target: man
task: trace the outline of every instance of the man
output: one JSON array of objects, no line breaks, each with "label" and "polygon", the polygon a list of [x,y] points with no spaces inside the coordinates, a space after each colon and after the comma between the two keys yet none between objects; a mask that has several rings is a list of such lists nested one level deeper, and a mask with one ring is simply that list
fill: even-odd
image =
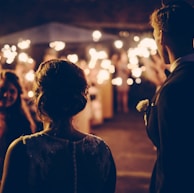
[{"label": "man", "polygon": [[157,159],[153,171],[150,186],[150,193],[189,193],[194,192],[194,115],[193,111],[194,107],[194,53],[193,45],[194,27],[194,11],[192,6],[182,1],[173,1],[154,11],[150,18],[150,22],[153,29],[153,34],[157,44],[159,54],[166,64],[170,64],[170,69],[171,73],[155,95],[147,111],[147,132],[149,137],[157,149]]}]

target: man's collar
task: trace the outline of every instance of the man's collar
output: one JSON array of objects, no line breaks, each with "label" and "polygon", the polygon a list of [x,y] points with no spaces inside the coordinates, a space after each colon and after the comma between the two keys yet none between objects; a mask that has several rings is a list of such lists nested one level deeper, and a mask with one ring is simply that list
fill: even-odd
[{"label": "man's collar", "polygon": [[194,63],[194,53],[190,54],[189,54],[182,57],[178,58],[171,64],[170,68],[170,72],[174,71],[174,70],[180,63],[185,62],[189,62],[193,61]]}]

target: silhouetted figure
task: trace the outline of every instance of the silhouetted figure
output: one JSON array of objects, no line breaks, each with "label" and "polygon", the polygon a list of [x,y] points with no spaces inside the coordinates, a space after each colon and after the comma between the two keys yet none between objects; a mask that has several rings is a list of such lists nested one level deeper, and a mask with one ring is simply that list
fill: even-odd
[{"label": "silhouetted figure", "polygon": [[[193,104],[194,94],[193,88],[194,82],[194,54],[193,45],[194,27],[193,23],[194,17],[194,9],[188,4],[182,1],[172,1],[171,3],[167,4],[156,10],[155,10],[151,16],[151,24],[154,30],[153,34],[157,44],[159,54],[166,64],[170,64],[170,70],[171,72],[164,83],[157,92],[147,109],[141,108],[147,112],[147,132],[149,137],[157,149],[157,158],[153,172],[150,187],[150,193],[163,193],[194,192],[193,179],[192,177],[194,172],[194,150],[193,152],[194,142],[193,138],[194,134],[194,126],[192,109],[194,109],[194,102]],[[145,108],[149,103],[145,99],[144,104]]]},{"label": "silhouetted figure", "polygon": [[39,67],[36,73],[36,79],[34,87],[35,91],[35,104],[37,104],[38,113],[44,125],[44,130],[32,135],[23,136],[13,142],[10,146],[7,152],[2,182],[0,190],[1,193],[15,193],[60,193],[64,192],[69,193],[114,193],[116,181],[116,170],[114,161],[109,147],[102,139],[94,135],[80,132],[72,127],[72,117],[79,112],[83,110],[87,102],[87,90],[88,86],[84,74],[83,70],[74,64],[64,60],[56,60],[44,61]]},{"label": "silhouetted figure", "polygon": [[128,67],[129,59],[126,51],[121,51],[119,55],[119,57],[116,63],[116,70],[115,77],[120,79],[120,84],[116,85],[116,89],[117,107],[117,111],[119,112],[123,112],[127,113],[129,109],[128,108],[128,96],[130,87],[127,81],[130,75],[130,70]]},{"label": "silhouetted figure", "polygon": [[23,93],[22,88],[20,84],[18,76],[12,71],[10,70],[1,70],[0,73],[0,128],[0,180],[1,178],[2,172],[4,159],[6,151],[10,143],[15,139],[23,135],[27,134],[31,134],[35,128],[35,126],[33,120],[28,112],[27,106],[25,106],[25,102],[23,101],[22,94]]}]

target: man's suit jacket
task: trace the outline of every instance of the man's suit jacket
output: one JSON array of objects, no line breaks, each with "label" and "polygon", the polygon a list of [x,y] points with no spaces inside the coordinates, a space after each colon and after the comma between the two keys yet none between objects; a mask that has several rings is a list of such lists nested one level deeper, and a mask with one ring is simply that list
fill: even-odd
[{"label": "man's suit jacket", "polygon": [[147,133],[152,142],[157,148],[157,159],[153,170],[150,188],[150,193],[180,193],[178,192],[187,193],[194,192],[194,61],[192,62],[188,62],[180,63],[177,67],[168,77],[164,83],[155,95],[147,113]]}]

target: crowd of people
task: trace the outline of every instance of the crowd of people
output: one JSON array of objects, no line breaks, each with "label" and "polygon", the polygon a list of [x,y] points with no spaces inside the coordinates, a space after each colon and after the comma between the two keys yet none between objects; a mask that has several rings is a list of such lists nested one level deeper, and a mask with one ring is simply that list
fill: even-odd
[{"label": "crowd of people", "polygon": [[[50,59],[41,63],[36,71],[33,89],[34,93],[33,103],[36,107],[36,120],[32,115],[23,97],[23,90],[18,76],[13,70],[0,69],[0,193],[55,193],[69,192],[82,193],[114,193],[116,189],[117,173],[115,162],[110,148],[103,139],[93,134],[77,130],[73,124],[73,118],[85,108],[89,99],[88,92],[89,86],[83,70],[77,65],[65,59]],[[154,10],[150,18],[150,23],[153,28],[153,33],[161,59],[170,67],[170,71],[151,101],[146,99],[138,104],[137,109],[144,112],[146,129],[148,136],[156,148],[157,152],[156,160],[150,181],[149,193],[186,192],[194,192],[192,175],[194,171],[193,138],[194,131],[193,126],[193,119],[191,111],[194,107],[192,86],[194,85],[194,51],[193,47],[194,27],[192,23],[194,19],[194,8],[183,0],[175,0],[163,3],[161,8]],[[128,78],[130,73],[126,68],[127,61],[126,53],[121,53],[117,59],[117,73],[124,78]],[[126,95],[130,88],[126,84],[124,89],[118,91],[118,111],[127,112]]]}]

